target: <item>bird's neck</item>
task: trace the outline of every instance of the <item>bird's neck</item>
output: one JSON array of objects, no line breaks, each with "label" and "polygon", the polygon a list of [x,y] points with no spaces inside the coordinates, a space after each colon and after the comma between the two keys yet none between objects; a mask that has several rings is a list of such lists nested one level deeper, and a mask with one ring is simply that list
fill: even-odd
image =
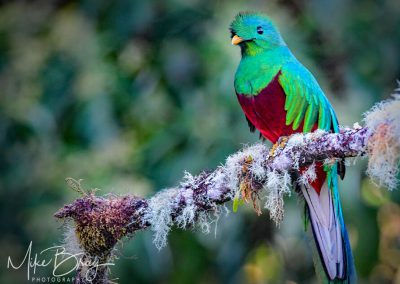
[{"label": "bird's neck", "polygon": [[270,83],[279,71],[284,63],[290,60],[292,56],[287,47],[282,47],[271,49],[265,49],[254,54],[244,53],[243,55],[235,76],[235,89],[238,94],[251,95],[257,95]]}]

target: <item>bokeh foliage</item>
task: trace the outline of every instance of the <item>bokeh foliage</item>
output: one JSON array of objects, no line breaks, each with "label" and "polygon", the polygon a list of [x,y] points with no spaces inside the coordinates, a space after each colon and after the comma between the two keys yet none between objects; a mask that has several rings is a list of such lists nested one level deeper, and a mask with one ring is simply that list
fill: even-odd
[{"label": "bokeh foliage", "polygon": [[[240,57],[239,49],[230,45],[228,26],[234,15],[241,10],[261,10],[269,14],[279,27],[292,50],[316,76],[336,110],[341,123],[348,124],[361,120],[361,114],[377,101],[387,98],[396,86],[396,78],[400,78],[400,6],[397,0],[292,1],[288,0],[256,1],[232,0],[104,1],[83,0],[79,1],[4,1],[0,6],[0,217],[2,231],[0,239],[0,262],[5,264],[8,256],[21,260],[31,239],[36,251],[61,242],[60,224],[54,221],[53,212],[77,196],[63,184],[64,177],[84,178],[87,186],[103,188],[100,193],[131,193],[147,197],[163,187],[175,185],[185,170],[195,173],[216,166],[244,144],[256,141],[258,136],[250,134],[233,90],[233,76]],[[258,218],[249,208],[241,207],[240,213],[221,218],[215,234],[203,235],[190,232],[175,231],[171,234],[169,247],[158,252],[151,242],[151,233],[141,233],[123,244],[120,257],[112,271],[119,283],[311,283],[315,281],[310,254],[296,197],[287,198],[285,222],[277,229],[267,219],[267,213]],[[359,276],[362,283],[400,283],[400,209],[398,192],[389,193],[374,186],[364,175],[364,163],[361,159],[356,165],[349,167],[346,179],[341,185],[345,217],[351,237]],[[0,265],[0,283],[26,283],[25,271],[11,271]]]}]

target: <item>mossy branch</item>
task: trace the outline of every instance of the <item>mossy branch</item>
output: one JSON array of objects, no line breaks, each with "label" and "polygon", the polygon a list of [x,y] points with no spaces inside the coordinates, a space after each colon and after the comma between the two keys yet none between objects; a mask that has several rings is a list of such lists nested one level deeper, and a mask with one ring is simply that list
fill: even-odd
[{"label": "mossy branch", "polygon": [[[136,231],[150,228],[154,233],[154,244],[160,249],[166,245],[167,236],[173,225],[182,228],[198,226],[205,232],[209,231],[211,222],[217,218],[221,210],[221,205],[236,198],[252,202],[256,212],[261,213],[259,196],[266,196],[264,207],[269,211],[271,219],[278,223],[283,219],[283,196],[290,193],[292,182],[309,182],[313,177],[312,167],[299,178],[294,175],[300,167],[311,165],[317,160],[329,164],[346,158],[369,155],[369,163],[367,173],[377,184],[385,186],[391,189],[396,187],[400,152],[400,96],[394,96],[394,98],[379,104],[366,114],[364,127],[356,125],[352,128],[341,128],[340,133],[330,133],[319,131],[313,133],[292,135],[272,152],[266,145],[259,143],[244,149],[228,157],[225,164],[212,171],[205,171],[196,176],[186,173],[181,183],[176,187],[162,190],[153,197],[146,199],[131,195],[121,196],[110,195],[101,197],[95,195],[93,191],[85,192],[81,187],[80,182],[68,178],[68,183],[72,188],[81,193],[82,197],[63,207],[54,215],[59,219],[73,220],[74,224],[69,235],[68,241],[74,240],[82,250],[86,258],[90,260],[96,259],[102,263],[110,263],[116,243],[126,236],[132,236]],[[109,283],[106,266],[98,267],[79,265],[76,283]]]}]

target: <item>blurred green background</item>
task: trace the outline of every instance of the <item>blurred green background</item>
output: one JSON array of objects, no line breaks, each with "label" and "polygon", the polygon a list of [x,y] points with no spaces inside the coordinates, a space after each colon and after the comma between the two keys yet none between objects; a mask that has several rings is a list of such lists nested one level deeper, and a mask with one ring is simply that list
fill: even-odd
[{"label": "blurred green background", "polygon": [[[234,93],[233,76],[240,57],[239,48],[231,46],[228,27],[235,14],[244,10],[264,11],[275,21],[294,54],[314,73],[333,105],[342,124],[349,125],[362,119],[362,113],[376,102],[389,97],[400,75],[400,5],[398,0],[367,1],[289,0],[254,1],[226,0],[107,1],[103,0],[44,1],[1,1],[0,8],[0,233],[0,283],[27,283],[25,270],[6,270],[7,257],[22,261],[30,240],[36,253],[62,241],[61,225],[52,216],[58,208],[78,197],[64,183],[65,177],[83,178],[85,186],[101,188],[100,193],[134,194],[148,197],[161,188],[176,185],[186,169],[195,174],[204,169],[212,169],[245,144],[257,141],[257,135],[250,133]],[[153,245],[151,232],[142,232],[122,245],[112,276],[118,283],[316,283],[313,266],[301,215],[302,209],[294,195],[286,199],[285,220],[278,229],[268,219],[268,212],[258,218],[249,206],[241,207],[239,213],[220,218],[217,230],[207,235],[196,232],[174,230],[170,236],[168,247],[159,252]],[[341,184],[344,212],[354,252],[360,283],[400,283],[400,193],[376,188],[364,174],[366,161],[359,158],[356,164],[348,167],[346,179]]]}]

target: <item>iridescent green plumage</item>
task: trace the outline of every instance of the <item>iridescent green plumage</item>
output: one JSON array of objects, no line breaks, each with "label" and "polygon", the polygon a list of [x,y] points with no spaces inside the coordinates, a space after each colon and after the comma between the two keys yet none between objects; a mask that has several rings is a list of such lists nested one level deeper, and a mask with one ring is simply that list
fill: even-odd
[{"label": "iridescent green plumage", "polygon": [[286,96],[285,106],[286,116],[286,124],[289,125],[293,124],[293,130],[297,129],[304,120],[303,132],[310,132],[316,122],[318,123],[318,128],[325,130],[334,130],[335,132],[339,131],[336,116],[333,109],[312,74],[302,65],[296,60],[292,60],[282,65],[281,70],[282,74],[279,78],[279,81],[285,92]]}]

